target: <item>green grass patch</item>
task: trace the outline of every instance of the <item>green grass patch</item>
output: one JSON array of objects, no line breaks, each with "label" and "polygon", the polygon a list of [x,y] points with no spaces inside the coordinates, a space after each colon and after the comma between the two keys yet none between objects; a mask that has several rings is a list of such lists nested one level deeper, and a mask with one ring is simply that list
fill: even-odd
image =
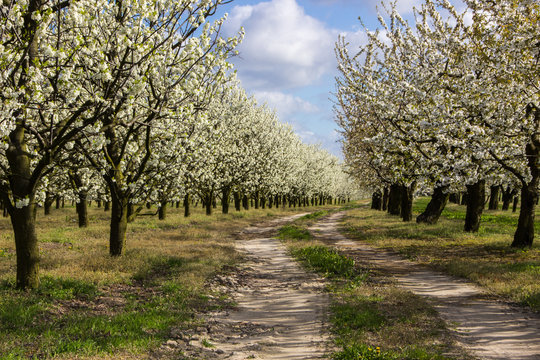
[{"label": "green grass patch", "polygon": [[346,257],[340,254],[334,249],[329,249],[325,246],[311,246],[293,250],[292,254],[306,265],[314,270],[327,276],[339,276],[345,278],[351,278],[355,273],[354,260]]},{"label": "green grass patch", "polygon": [[[540,312],[540,283],[538,279],[540,275],[540,241],[535,240],[532,249],[518,249],[510,247],[517,224],[519,214],[500,210],[485,210],[482,216],[481,226],[478,233],[468,233],[463,231],[466,206],[448,203],[438,223],[434,225],[419,224],[415,222],[405,223],[399,218],[380,211],[371,210],[367,205],[350,211],[344,225],[349,237],[367,242],[374,246],[395,250],[411,260],[426,264],[449,274],[473,281],[510,301],[520,303]],[[415,200],[413,208],[416,216],[423,211],[430,198],[420,198]],[[540,231],[540,221],[536,220],[535,226]],[[540,219],[540,212],[535,218]]]},{"label": "green grass patch", "polygon": [[296,225],[285,225],[278,230],[278,238],[285,240],[311,240],[312,236],[307,229]]},{"label": "green grass patch", "polygon": [[326,210],[322,210],[320,211],[316,211],[303,216],[298,219],[299,220],[315,220],[319,219],[324,216],[326,216],[329,212]]}]

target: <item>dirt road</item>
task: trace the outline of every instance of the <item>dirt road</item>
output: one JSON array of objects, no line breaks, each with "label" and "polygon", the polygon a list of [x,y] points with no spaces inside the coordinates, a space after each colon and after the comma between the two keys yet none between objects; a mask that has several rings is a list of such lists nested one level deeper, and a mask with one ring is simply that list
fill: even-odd
[{"label": "dirt road", "polygon": [[429,298],[442,317],[457,334],[461,344],[481,359],[540,360],[540,316],[512,306],[488,298],[487,293],[473,284],[436,272],[415,264],[396,255],[346,238],[338,232],[338,226],[345,213],[341,212],[333,214],[309,229],[313,234],[371,267],[383,270],[393,275],[401,286],[412,292]]}]

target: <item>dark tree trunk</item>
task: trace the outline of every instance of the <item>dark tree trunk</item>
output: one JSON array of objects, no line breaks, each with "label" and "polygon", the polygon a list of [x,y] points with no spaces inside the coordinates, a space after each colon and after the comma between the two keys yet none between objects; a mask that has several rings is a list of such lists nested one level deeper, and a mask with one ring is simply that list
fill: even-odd
[{"label": "dark tree trunk", "polygon": [[260,205],[262,209],[265,209],[266,207],[266,197],[264,196],[260,198]]},{"label": "dark tree trunk", "polygon": [[162,200],[160,203],[160,206],[158,212],[158,219],[161,220],[165,220],[167,215],[167,207],[168,205],[166,200]]},{"label": "dark tree trunk", "polygon": [[491,186],[490,187],[490,198],[488,208],[490,210],[498,210],[499,200],[499,193],[500,185],[493,185]]},{"label": "dark tree trunk", "polygon": [[97,207],[100,208],[102,207],[102,201],[101,200],[97,200]]},{"label": "dark tree trunk", "polygon": [[125,242],[125,237],[128,220],[128,199],[122,199],[114,195],[115,191],[111,191],[112,197],[112,204],[110,228],[110,256],[118,256],[122,255]]},{"label": "dark tree trunk", "polygon": [[243,195],[242,200],[242,205],[244,209],[245,210],[249,210],[249,200],[247,196],[248,195]]},{"label": "dark tree trunk", "polygon": [[83,228],[88,226],[88,208],[87,195],[86,191],[79,191],[78,195],[79,199],[79,200],[76,204],[76,209],[78,216],[78,224],[80,228]]},{"label": "dark tree trunk", "polygon": [[477,232],[479,229],[481,218],[485,203],[485,180],[481,180],[471,185],[467,185],[467,205],[465,223],[464,230],[468,232]]},{"label": "dark tree trunk", "polygon": [[386,185],[383,190],[382,205],[382,209],[383,211],[387,211],[388,207],[389,195],[389,189]]},{"label": "dark tree trunk", "polygon": [[212,208],[215,209],[217,208],[217,201],[215,196],[213,196],[212,199]]},{"label": "dark tree trunk", "polygon": [[230,194],[230,187],[227,186],[222,189],[222,196],[221,200],[222,206],[222,213],[224,214],[228,214],[229,210]]},{"label": "dark tree trunk", "polygon": [[462,195],[461,198],[461,205],[467,205],[468,201],[468,194],[466,190]]},{"label": "dark tree trunk", "polygon": [[413,197],[416,183],[412,182],[411,186],[404,186],[406,185],[401,186],[401,193],[402,191],[401,200],[401,212],[400,217],[406,222],[412,221],[412,213]]},{"label": "dark tree trunk", "polygon": [[377,210],[381,210],[382,208],[382,195],[380,190],[376,190],[372,195],[372,200],[371,209]]},{"label": "dark tree trunk", "polygon": [[272,209],[273,205],[273,197],[271,194],[268,198],[268,205],[269,209]]},{"label": "dark tree trunk", "polygon": [[127,207],[127,219],[128,223],[130,223],[134,221],[135,217],[134,205],[130,202],[128,202]]},{"label": "dark tree trunk", "polygon": [[259,207],[259,191],[257,191],[259,190],[255,191],[254,195],[253,202],[255,209],[258,209]]},{"label": "dark tree trunk", "polygon": [[184,217],[189,217],[191,213],[190,212],[190,207],[191,201],[190,196],[189,194],[185,194],[184,199],[183,205],[184,207]]},{"label": "dark tree trunk", "polygon": [[400,185],[396,184],[392,184],[390,187],[388,202],[388,210],[389,214],[394,215],[400,215],[401,213],[401,197],[402,193],[400,187]]},{"label": "dark tree trunk", "polygon": [[513,199],[516,194],[517,193],[515,189],[510,188],[510,186],[507,186],[506,189],[502,188],[502,199],[503,203],[502,206],[502,210],[509,210],[510,205]]},{"label": "dark tree trunk", "polygon": [[205,202],[206,214],[208,216],[212,214],[213,205],[213,201],[214,197],[213,194],[213,190],[211,191],[205,195],[204,204]]},{"label": "dark tree trunk", "polygon": [[450,195],[444,192],[448,189],[448,186],[435,186],[431,199],[423,213],[416,218],[416,222],[419,223],[436,224],[442,213],[446,205]]},{"label": "dark tree trunk", "polygon": [[35,222],[36,206],[32,198],[29,205],[21,208],[11,208],[10,212],[12,225],[14,230],[16,248],[17,264],[17,275],[16,286],[21,289],[28,288],[37,288],[39,285],[39,252],[37,236],[35,230]]},{"label": "dark tree trunk", "polygon": [[56,196],[55,199],[55,203],[56,201],[55,207],[56,209],[60,209],[61,202],[59,201],[61,200],[60,197],[61,196]]},{"label": "dark tree trunk", "polygon": [[514,196],[513,201],[513,205],[512,212],[514,212],[514,214],[517,210],[518,205],[519,201],[519,197],[518,196]]},{"label": "dark tree trunk", "polygon": [[532,246],[534,237],[534,223],[536,202],[538,197],[538,194],[534,183],[532,187],[528,184],[522,186],[521,193],[521,205],[517,229],[514,235],[514,239],[511,245],[513,247],[523,248]]},{"label": "dark tree trunk", "polygon": [[234,204],[236,212],[237,211],[241,211],[241,197],[239,192],[237,191],[235,191],[233,195],[234,199]]},{"label": "dark tree trunk", "polygon": [[50,215],[53,202],[54,202],[54,198],[47,190],[46,195],[44,202],[44,214],[46,215]]},{"label": "dark tree trunk", "polygon": [[109,211],[110,209],[110,203],[112,202],[108,201],[105,201],[104,204],[104,211]]}]

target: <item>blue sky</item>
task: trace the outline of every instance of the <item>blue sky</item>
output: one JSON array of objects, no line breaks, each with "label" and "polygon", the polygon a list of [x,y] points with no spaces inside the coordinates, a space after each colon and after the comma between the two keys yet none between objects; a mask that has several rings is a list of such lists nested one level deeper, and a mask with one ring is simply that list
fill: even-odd
[{"label": "blue sky", "polygon": [[[371,31],[378,27],[376,6],[381,4],[379,0],[237,0],[222,6],[221,13],[227,12],[229,16],[224,27],[224,35],[232,36],[243,26],[246,34],[243,43],[239,46],[240,56],[233,60],[243,87],[262,103],[267,102],[271,108],[275,108],[281,120],[292,125],[299,136],[307,143],[319,143],[330,152],[341,157],[341,152],[333,116],[331,99],[334,88],[334,79],[337,74],[334,52],[334,45],[339,35],[344,35],[353,44],[361,43],[364,37],[358,18],[359,16]],[[418,4],[421,0],[398,0],[398,7],[403,15],[411,12],[413,6]]]}]

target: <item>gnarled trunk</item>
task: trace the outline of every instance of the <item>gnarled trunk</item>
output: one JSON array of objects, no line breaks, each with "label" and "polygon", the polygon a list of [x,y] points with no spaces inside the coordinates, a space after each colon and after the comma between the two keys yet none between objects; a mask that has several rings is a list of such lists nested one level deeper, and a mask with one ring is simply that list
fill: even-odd
[{"label": "gnarled trunk", "polygon": [[493,185],[491,186],[490,187],[490,198],[488,208],[488,210],[498,210],[499,198],[499,193],[500,185]]},{"label": "gnarled trunk", "polygon": [[371,209],[377,210],[381,210],[382,208],[382,194],[380,190],[376,190],[372,195],[372,200]]},{"label": "gnarled trunk", "polygon": [[401,186],[401,211],[400,215],[403,221],[407,222],[412,221],[412,213],[413,197],[416,183],[412,182],[410,186],[404,186],[406,185]]},{"label": "gnarled trunk", "polygon": [[419,215],[416,219],[416,223],[436,224],[442,213],[447,203],[449,198],[449,194],[444,192],[448,189],[448,186],[438,186],[436,185],[433,192],[431,199],[423,213]]},{"label": "gnarled trunk", "polygon": [[227,186],[222,189],[222,196],[221,200],[222,206],[222,213],[224,214],[228,214],[229,210],[230,192],[230,187]]},{"label": "gnarled trunk", "polygon": [[400,185],[396,184],[392,184],[390,187],[388,203],[388,210],[389,214],[394,215],[400,215],[401,213],[401,197],[402,193],[401,190]]},{"label": "gnarled trunk", "polygon": [[477,232],[479,229],[481,218],[485,203],[485,180],[478,180],[475,184],[467,185],[467,203],[466,216],[465,221],[464,230],[468,232]]}]

